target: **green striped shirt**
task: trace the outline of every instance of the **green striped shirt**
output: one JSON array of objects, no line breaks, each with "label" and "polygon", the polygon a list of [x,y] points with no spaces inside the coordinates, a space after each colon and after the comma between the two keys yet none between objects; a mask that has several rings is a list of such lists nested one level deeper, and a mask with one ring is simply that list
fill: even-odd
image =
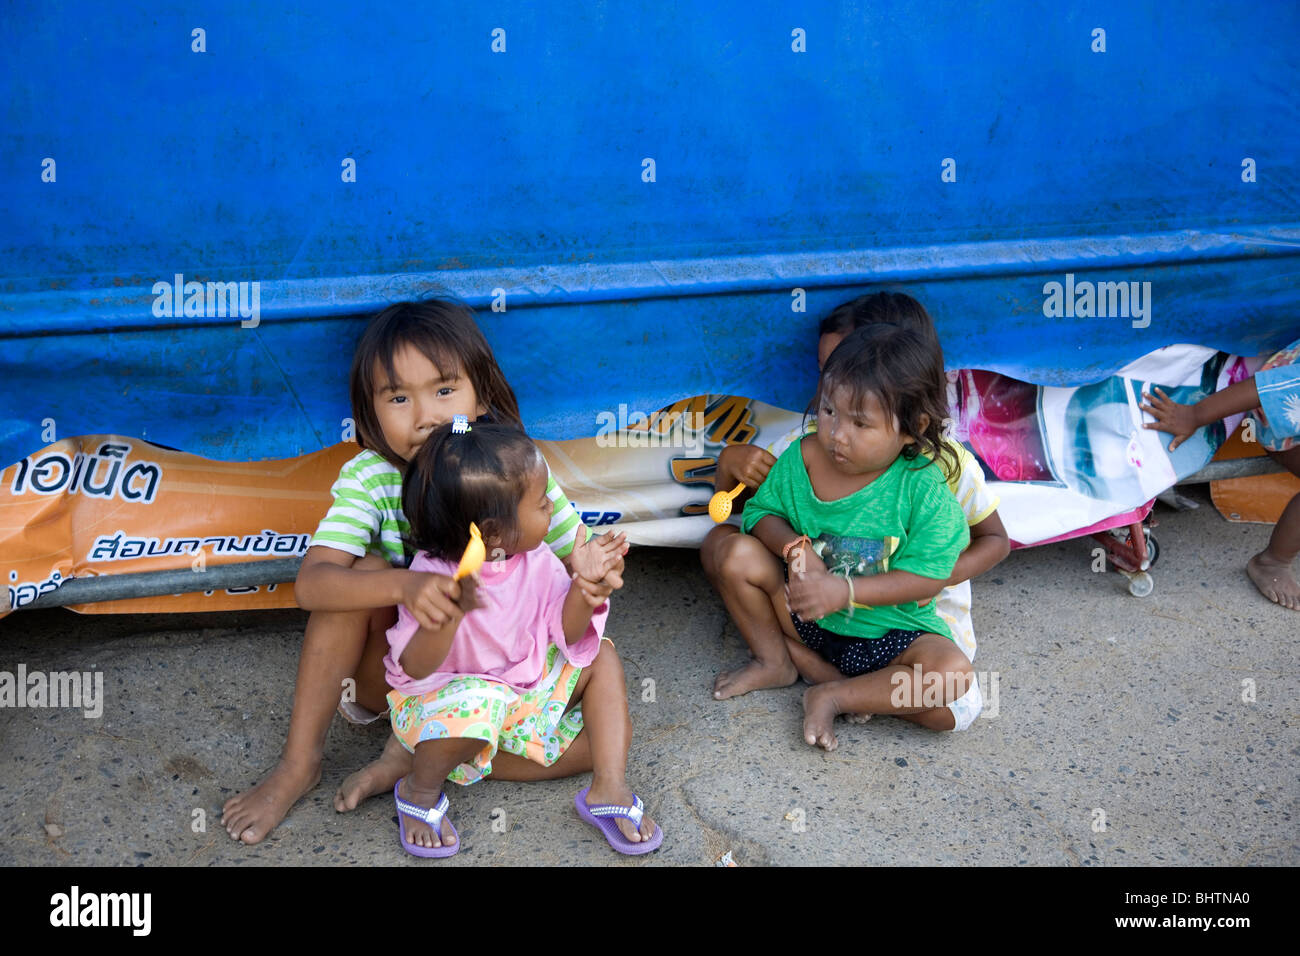
[{"label": "green striped shirt", "polygon": [[[369,553],[380,554],[394,567],[405,567],[407,563],[403,542],[411,527],[401,509],[401,473],[383,457],[370,450],[363,450],[343,466],[331,490],[334,500],[309,544],[335,548],[360,558]],[[553,513],[545,541],[558,558],[564,559],[572,551],[580,518],[551,474],[548,466],[547,496],[553,502]]]}]

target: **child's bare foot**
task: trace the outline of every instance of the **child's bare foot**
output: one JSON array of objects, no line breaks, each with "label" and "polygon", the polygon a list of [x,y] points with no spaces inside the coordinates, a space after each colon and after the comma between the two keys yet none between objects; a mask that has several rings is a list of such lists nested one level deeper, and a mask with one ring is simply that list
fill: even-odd
[{"label": "child's bare foot", "polygon": [[305,766],[289,762],[283,758],[255,787],[230,799],[223,807],[222,824],[231,837],[250,845],[261,842],[284,818],[295,803],[318,783],[321,775],[320,761]]},{"label": "child's bare foot", "polygon": [[[403,816],[407,842],[413,845],[428,848],[436,848],[444,845],[450,847],[456,843],[456,836],[449,825],[449,819],[444,814],[440,829],[442,833],[436,833],[427,822],[408,816]],[[443,790],[427,790],[413,787],[408,777],[402,781],[398,790],[399,796],[406,801],[422,807],[435,807]]]},{"label": "child's bare foot", "polygon": [[834,750],[838,743],[833,730],[833,722],[840,712],[834,697],[832,686],[827,684],[819,684],[811,687],[805,692],[804,699],[805,718],[804,723],[804,739],[810,745],[819,746],[828,751]]},{"label": "child's bare foot", "polygon": [[1247,566],[1247,573],[1260,592],[1271,601],[1292,610],[1300,610],[1300,586],[1292,574],[1289,563],[1283,563],[1272,558],[1266,550],[1251,558]]},{"label": "child's bare foot", "polygon": [[395,736],[390,735],[382,755],[376,760],[348,776],[335,794],[334,803],[337,812],[347,812],[353,810],[365,799],[380,794],[390,794],[397,781],[409,773],[412,765],[412,756],[401,745]]},{"label": "child's bare foot", "polygon": [[[617,785],[598,785],[594,780],[586,796],[587,807],[605,804],[629,807],[633,805],[633,791],[624,783]],[[613,818],[624,836],[632,842],[642,842],[651,838],[655,830],[655,823],[648,813],[643,813],[639,830],[634,828],[631,821],[622,817]]]},{"label": "child's bare foot", "polygon": [[870,720],[873,715],[864,713],[863,714],[846,712],[840,715],[848,723],[858,725],[864,724]]},{"label": "child's bare foot", "polygon": [[787,659],[784,665],[767,665],[757,659],[738,669],[719,673],[715,679],[713,696],[717,701],[741,695],[756,690],[789,686],[797,680],[799,675],[793,663]]}]

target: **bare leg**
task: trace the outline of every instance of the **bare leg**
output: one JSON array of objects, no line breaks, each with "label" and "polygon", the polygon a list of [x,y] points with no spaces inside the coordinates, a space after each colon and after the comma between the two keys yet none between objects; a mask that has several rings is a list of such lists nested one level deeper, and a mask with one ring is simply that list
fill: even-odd
[{"label": "bare leg", "polygon": [[386,608],[372,615],[368,623],[368,633],[361,657],[353,674],[356,686],[356,702],[376,713],[383,713],[388,707],[387,696],[390,690],[383,660],[388,652],[387,630],[396,622],[396,608]]},{"label": "bare leg", "polygon": [[931,708],[915,714],[899,715],[901,719],[912,722],[934,731],[953,731],[956,725],[956,719],[949,707],[945,706],[941,708]]},{"label": "bare leg", "polygon": [[[1295,495],[1285,508],[1274,529],[1267,547],[1248,561],[1247,573],[1260,592],[1271,601],[1292,610],[1300,610],[1300,586],[1290,569],[1300,551],[1300,495]],[[1282,453],[1270,453],[1271,457],[1294,474],[1300,477],[1300,445]]]},{"label": "bare leg", "polygon": [[785,603],[781,563],[754,537],[736,534],[720,538],[715,558],[718,575],[715,583],[727,609],[754,657],[752,662],[736,670],[718,673],[714,686],[714,698],[721,700],[764,688],[789,686],[797,680],[798,673],[787,649],[786,638],[796,636]]},{"label": "bare leg", "polygon": [[[603,642],[596,660],[583,671],[572,699],[582,702],[584,729],[570,748],[570,754],[583,736],[587,737],[593,772],[593,780],[586,798],[588,806],[602,804],[631,805],[633,793],[626,781],[626,764],[632,738],[632,727],[628,710],[626,680],[622,663],[612,645]],[[626,818],[616,818],[616,823],[627,839],[638,843],[653,836],[656,827],[651,817],[644,814],[638,831]]]},{"label": "bare leg", "polygon": [[[484,741],[474,738],[446,738],[419,742],[416,746],[410,774],[402,780],[397,794],[403,799],[420,806],[431,807],[436,804],[442,791],[448,774],[462,763],[470,761],[485,748]],[[437,833],[425,822],[407,816],[403,818],[408,843],[424,847],[436,847],[454,844],[455,838],[443,818],[442,833]]]},{"label": "bare leg", "polygon": [[[343,681],[357,673],[366,646],[375,631],[383,632],[395,619],[395,608],[345,612],[313,612],[309,618],[300,658],[287,740],[278,763],[256,786],[228,800],[223,809],[222,824],[230,836],[251,845],[260,842],[278,825],[298,799],[313,788],[319,780],[325,738],[342,693]],[[372,689],[367,688],[365,707],[374,703]]]},{"label": "bare leg", "polygon": [[716,590],[720,590],[719,585],[719,558],[726,540],[741,532],[734,526],[726,524],[719,524],[709,531],[701,545],[700,553],[701,563],[707,578]]},{"label": "bare leg", "polygon": [[923,633],[889,665],[877,671],[856,677],[814,685],[805,692],[804,703],[805,712],[804,735],[807,743],[832,751],[838,745],[832,727],[835,716],[848,712],[892,715],[896,716],[917,715],[947,709],[946,705],[966,693],[973,673],[969,661],[953,642],[939,635]]},{"label": "bare leg", "polygon": [[797,639],[785,637],[786,649],[800,676],[809,684],[815,684],[844,679],[844,675],[836,668],[817,653]]}]

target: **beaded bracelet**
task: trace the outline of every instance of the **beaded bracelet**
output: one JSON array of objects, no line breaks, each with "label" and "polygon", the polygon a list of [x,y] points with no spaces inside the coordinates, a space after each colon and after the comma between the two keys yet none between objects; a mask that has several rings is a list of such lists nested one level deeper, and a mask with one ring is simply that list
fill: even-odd
[{"label": "beaded bracelet", "polygon": [[811,541],[807,535],[801,535],[785,545],[782,552],[783,561],[789,564],[791,549],[802,542],[807,542],[811,546]]}]

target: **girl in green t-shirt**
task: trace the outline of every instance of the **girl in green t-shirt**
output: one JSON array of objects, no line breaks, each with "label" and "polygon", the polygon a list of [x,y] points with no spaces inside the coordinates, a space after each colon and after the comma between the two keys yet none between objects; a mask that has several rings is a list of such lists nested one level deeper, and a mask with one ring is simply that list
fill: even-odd
[{"label": "girl in green t-shirt", "polygon": [[933,352],[917,333],[892,325],[861,327],[846,337],[825,362],[816,400],[818,431],[793,444],[778,460],[743,513],[743,533],[724,539],[717,557],[718,588],[754,659],[741,669],[718,674],[713,695],[720,700],[762,688],[788,686],[802,674],[813,684],[805,694],[805,740],[829,750],[836,746],[833,719],[841,713],[911,715],[942,708],[965,693],[973,670],[932,605],[970,539],[965,515],[947,486],[943,467],[951,467],[939,433],[946,414],[934,385],[944,374]]}]

